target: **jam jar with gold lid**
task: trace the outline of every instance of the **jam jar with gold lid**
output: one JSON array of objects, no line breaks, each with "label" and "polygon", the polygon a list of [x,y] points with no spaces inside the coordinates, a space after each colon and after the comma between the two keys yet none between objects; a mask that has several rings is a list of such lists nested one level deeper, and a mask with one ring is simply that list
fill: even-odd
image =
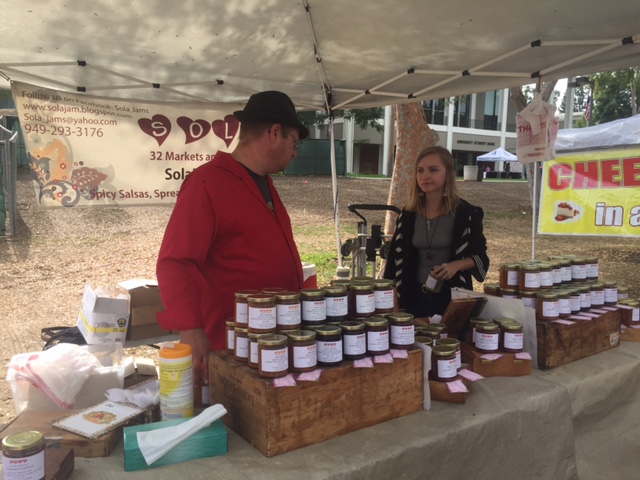
[{"label": "jam jar with gold lid", "polygon": [[538,293],[537,298],[536,316],[537,320],[551,321],[559,319],[559,298],[558,294],[550,291],[543,291]]},{"label": "jam jar with gold lid", "polygon": [[369,282],[354,282],[353,279],[349,292],[349,314],[351,318],[364,317],[371,317],[375,315],[375,297],[373,281]]},{"label": "jam jar with gold lid", "polygon": [[317,363],[321,366],[338,366],[343,360],[343,350],[342,331],[341,327],[332,325],[323,325],[315,328],[317,351]]},{"label": "jam jar with gold lid", "polygon": [[303,327],[315,326],[324,324],[326,321],[326,309],[325,292],[321,289],[304,289],[300,291],[301,305],[301,322]]},{"label": "jam jar with gold lid", "polygon": [[475,348],[479,351],[485,353],[493,353],[499,351],[499,325],[494,323],[476,323]]},{"label": "jam jar with gold lid", "polygon": [[264,378],[277,378],[282,377],[288,374],[289,365],[288,360],[288,340],[287,336],[278,334],[267,334],[258,338],[258,371],[260,376]]},{"label": "jam jar with gold lid", "polygon": [[235,315],[234,319],[235,323],[235,326],[247,328],[248,322],[248,297],[251,295],[260,294],[260,291],[256,290],[241,290],[235,292]]},{"label": "jam jar with gold lid", "polygon": [[500,266],[499,288],[506,288],[519,289],[519,263],[505,263]]},{"label": "jam jar with gold lid", "polygon": [[376,279],[374,282],[374,296],[375,314],[377,315],[385,313],[390,313],[394,311],[395,291],[392,280],[384,279]]},{"label": "jam jar with gold lid", "polygon": [[436,345],[431,348],[431,368],[429,375],[433,381],[448,382],[455,380],[457,374],[456,347],[449,345]]},{"label": "jam jar with gold lid", "polygon": [[366,340],[365,325],[363,321],[357,320],[349,320],[339,324],[342,330],[343,344],[343,358],[346,360],[357,360],[365,357],[366,351]]},{"label": "jam jar with gold lid", "polygon": [[389,329],[388,320],[381,317],[375,316],[364,320],[367,346],[367,353],[370,355],[383,355],[390,352]]},{"label": "jam jar with gold lid", "polygon": [[289,340],[289,369],[293,372],[305,372],[314,370],[317,365],[317,355],[316,332],[312,330],[293,330],[285,332]]},{"label": "jam jar with gold lid", "polygon": [[538,264],[530,263],[520,265],[519,278],[519,291],[536,291],[540,289],[540,268]]},{"label": "jam jar with gold lid", "polygon": [[524,332],[523,325],[515,321],[510,322],[506,322],[500,325],[500,344],[503,351],[510,353],[518,353],[523,351],[524,341]]},{"label": "jam jar with gold lid", "polygon": [[2,459],[3,471],[5,480],[44,480],[46,476],[45,469],[45,447],[44,434],[38,431],[33,430],[8,435],[2,439]]},{"label": "jam jar with gold lid", "polygon": [[257,294],[253,295],[249,295],[247,299],[248,305],[248,332],[263,334],[275,332],[277,327],[276,306],[275,296],[267,294]]},{"label": "jam jar with gold lid", "polygon": [[326,310],[326,319],[328,323],[335,322],[342,322],[348,320],[348,293],[346,285],[336,285],[324,287]]},{"label": "jam jar with gold lid", "polygon": [[277,330],[295,330],[300,328],[301,324],[301,310],[300,293],[286,290],[281,292],[275,293]]},{"label": "jam jar with gold lid", "polygon": [[408,349],[412,347],[415,342],[414,317],[412,314],[405,312],[397,312],[388,315],[388,319],[390,331],[390,347],[394,349]]}]

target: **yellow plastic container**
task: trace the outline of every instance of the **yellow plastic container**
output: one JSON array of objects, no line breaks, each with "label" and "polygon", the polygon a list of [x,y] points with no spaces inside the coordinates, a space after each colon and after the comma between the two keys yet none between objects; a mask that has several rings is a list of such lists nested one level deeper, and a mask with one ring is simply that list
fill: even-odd
[{"label": "yellow plastic container", "polygon": [[190,417],[194,416],[193,375],[192,367],[193,363],[192,349],[189,344],[172,343],[163,345],[159,352],[160,407],[163,421]]}]

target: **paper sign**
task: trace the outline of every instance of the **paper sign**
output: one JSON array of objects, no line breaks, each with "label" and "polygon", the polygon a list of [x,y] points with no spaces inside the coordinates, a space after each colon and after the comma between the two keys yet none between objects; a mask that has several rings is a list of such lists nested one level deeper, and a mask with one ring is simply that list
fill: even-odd
[{"label": "paper sign", "polygon": [[532,360],[532,359],[531,355],[527,352],[520,352],[515,354],[515,358],[517,359],[524,360]]},{"label": "paper sign", "polygon": [[371,357],[367,357],[353,361],[353,367],[356,368],[373,368],[374,366]]},{"label": "paper sign", "polygon": [[380,363],[378,364],[387,363],[392,363],[394,362],[393,357],[390,352],[389,354],[381,355],[375,355],[373,359],[374,363]]},{"label": "paper sign", "polygon": [[560,319],[562,320],[556,320],[552,322],[555,323],[567,325],[572,325],[576,323],[568,320],[564,320]]},{"label": "paper sign", "polygon": [[273,379],[273,386],[276,387],[280,387],[295,386],[297,385],[295,380],[292,374],[289,374],[283,377]]},{"label": "paper sign", "polygon": [[460,380],[455,380],[451,382],[446,382],[447,388],[448,389],[450,393],[468,393],[469,391],[462,381]]},{"label": "paper sign", "polygon": [[318,381],[320,378],[322,374],[323,370],[321,369],[315,369],[315,370],[308,372],[304,372],[299,375],[298,374],[297,380],[300,381]]},{"label": "paper sign", "polygon": [[492,361],[496,360],[502,357],[504,355],[500,354],[494,353],[492,354],[485,354],[480,357],[482,359]]},{"label": "paper sign", "polygon": [[485,377],[467,369],[461,369],[457,374],[473,382],[485,378]]},{"label": "paper sign", "polygon": [[396,359],[407,359],[409,355],[407,350],[397,349],[391,349],[390,352],[393,358]]}]

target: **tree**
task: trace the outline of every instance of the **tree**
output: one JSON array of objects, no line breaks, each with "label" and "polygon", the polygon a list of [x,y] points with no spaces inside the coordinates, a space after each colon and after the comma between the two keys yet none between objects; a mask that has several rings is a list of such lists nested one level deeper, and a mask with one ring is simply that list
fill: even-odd
[{"label": "tree", "polygon": [[[379,120],[384,118],[384,107],[375,107],[369,108],[346,110],[338,110],[333,112],[334,118],[339,117],[349,120],[352,120],[362,129],[372,128],[381,133],[384,129]],[[299,117],[302,123],[308,127],[318,127],[322,128],[326,126],[326,123],[329,117],[326,113],[317,111],[299,112]]]},{"label": "tree", "polygon": [[588,77],[594,84],[593,99],[592,117],[591,124],[597,124],[604,123],[623,118],[627,118],[638,113],[638,100],[640,72],[640,67],[634,67],[617,71],[600,73]]}]

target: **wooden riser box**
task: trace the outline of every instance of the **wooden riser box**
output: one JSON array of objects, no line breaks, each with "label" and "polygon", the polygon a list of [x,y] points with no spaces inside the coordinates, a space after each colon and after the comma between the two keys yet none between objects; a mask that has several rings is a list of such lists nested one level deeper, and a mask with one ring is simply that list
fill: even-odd
[{"label": "wooden riser box", "polygon": [[516,358],[516,353],[498,352],[502,357],[494,360],[489,360],[482,358],[486,353],[477,351],[469,342],[461,342],[462,361],[469,364],[469,368],[474,372],[485,377],[493,377],[500,376],[509,377],[530,375],[533,367],[531,360]]},{"label": "wooden riser box", "polygon": [[537,322],[538,364],[540,369],[546,370],[566,364],[601,352],[618,346],[620,341],[620,321],[621,317],[619,311],[612,311],[590,320],[575,320],[574,324],[568,325],[551,322]]},{"label": "wooden riser box", "polygon": [[257,371],[234,360],[233,356],[224,351],[212,352],[209,361],[210,383],[210,403],[221,403],[229,412],[222,419],[228,427],[244,438],[267,457],[273,456],[329,439],[423,409],[423,352],[419,349],[410,350],[408,359],[396,359],[393,364],[375,364],[375,368],[353,368],[351,362],[344,362],[341,366],[325,368],[319,382],[298,382],[297,386],[275,388],[271,381],[259,377]]}]

